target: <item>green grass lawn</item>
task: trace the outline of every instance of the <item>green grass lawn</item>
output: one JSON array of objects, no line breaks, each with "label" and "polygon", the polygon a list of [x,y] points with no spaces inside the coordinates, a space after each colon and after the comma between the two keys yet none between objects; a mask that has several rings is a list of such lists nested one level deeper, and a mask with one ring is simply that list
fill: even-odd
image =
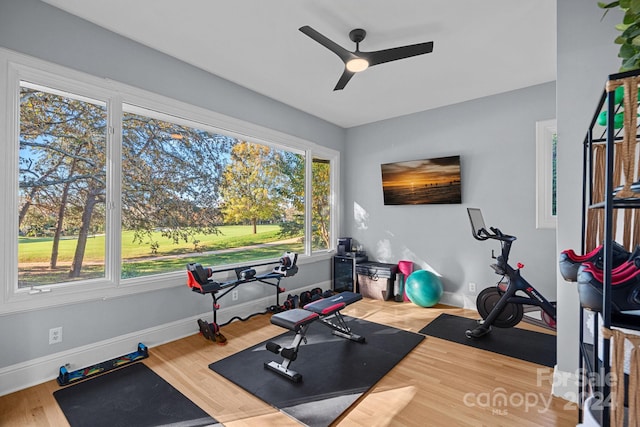
[{"label": "green grass lawn", "polygon": [[[252,234],[252,226],[220,226],[218,235],[199,235],[195,237],[199,240],[197,251],[192,243],[181,242],[177,244],[155,232],[152,238],[160,243],[157,253],[153,254],[148,243],[141,244],[133,242],[133,232],[123,232],[122,243],[122,278],[129,278],[162,273],[184,269],[187,262],[198,262],[206,266],[213,266],[276,258],[286,251],[303,252],[302,238],[297,239],[293,242],[282,242],[279,226],[275,225],[258,226],[257,234]],[[58,258],[59,268],[52,270],[48,268],[51,254],[52,239],[21,237],[19,241],[19,287],[65,282],[70,280],[67,276],[77,242],[76,238],[60,240]],[[85,254],[82,276],[77,280],[104,277],[105,235],[99,235],[88,238]],[[255,247],[250,246],[269,244],[270,245]]]},{"label": "green grass lawn", "polygon": [[[205,252],[271,242],[282,240],[279,234],[279,225],[262,225],[257,228],[258,233],[253,235],[251,226],[219,226],[220,234],[201,234],[194,236],[199,240],[197,252]],[[194,252],[194,244],[182,241],[176,244],[171,240],[162,236],[160,232],[153,233],[152,238],[160,244],[157,253],[153,254],[147,240],[142,244],[133,241],[134,235],[133,231],[125,231],[122,235],[122,256],[123,260],[182,254]],[[20,237],[18,249],[19,255],[19,263],[34,263],[49,262],[51,254],[52,244],[52,238],[38,238]],[[104,259],[105,247],[105,235],[96,235],[88,238],[84,259],[86,263],[93,262],[99,262]],[[70,262],[74,254],[77,241],[74,237],[60,240],[58,262]]]},{"label": "green grass lawn", "polygon": [[288,244],[277,244],[259,248],[243,249],[237,251],[205,255],[195,254],[191,257],[185,258],[171,258],[165,259],[144,261],[144,260],[131,263],[124,263],[122,267],[122,277],[127,278],[173,271],[185,269],[186,264],[190,262],[197,262],[205,266],[215,266],[247,262],[277,258],[287,251],[299,252],[303,251],[303,244],[299,242]]}]

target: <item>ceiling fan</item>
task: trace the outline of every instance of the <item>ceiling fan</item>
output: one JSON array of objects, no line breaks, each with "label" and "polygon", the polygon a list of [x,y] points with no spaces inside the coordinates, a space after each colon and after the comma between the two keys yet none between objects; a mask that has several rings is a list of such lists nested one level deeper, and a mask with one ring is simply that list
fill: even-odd
[{"label": "ceiling fan", "polygon": [[355,73],[363,71],[372,66],[392,61],[429,53],[433,52],[433,41],[393,48],[370,52],[360,52],[359,45],[364,39],[366,35],[366,31],[362,29],[354,29],[349,34],[350,39],[357,44],[355,51],[351,52],[337,44],[309,26],[302,26],[299,30],[337,55],[345,64],[345,69],[337,84],[334,89],[334,91],[343,89]]}]

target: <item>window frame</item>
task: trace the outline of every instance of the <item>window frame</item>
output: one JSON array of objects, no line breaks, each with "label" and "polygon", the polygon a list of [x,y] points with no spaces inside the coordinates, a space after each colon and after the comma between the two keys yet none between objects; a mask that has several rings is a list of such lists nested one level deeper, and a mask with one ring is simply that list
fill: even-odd
[{"label": "window frame", "polygon": [[557,215],[552,215],[553,197],[553,143],[555,135],[557,140],[557,123],[555,118],[550,120],[540,121],[536,122],[536,228],[541,229],[555,229],[557,225]]},{"label": "window frame", "polygon": [[[43,91],[47,89],[52,89],[50,93],[66,96],[65,92],[71,93],[71,98],[80,100],[85,97],[89,103],[93,100],[105,103],[106,112],[105,147],[105,166],[106,180],[110,180],[115,171],[110,160],[114,155],[113,151],[116,146],[113,142],[113,132],[111,132],[113,119],[110,104],[113,100],[109,98],[109,92],[103,91],[89,93],[92,87],[77,86],[74,82],[62,82],[54,76],[44,74],[26,69],[18,70],[16,85],[18,92],[18,97],[15,106],[15,121],[17,128],[15,140],[9,140],[18,153],[11,159],[17,162],[19,156],[20,108],[19,102],[21,81],[32,80],[45,81],[45,84],[28,82],[25,86]],[[85,280],[72,281],[57,284],[53,286],[66,286],[74,284],[80,285],[90,283],[100,287],[113,285],[113,268],[109,268],[107,261],[108,253],[113,242],[109,242],[110,239],[105,239],[104,258],[105,266],[104,277]],[[109,228],[120,223],[112,217],[114,213],[113,209],[109,208],[109,201],[112,197],[113,188],[108,185],[105,189],[105,226]],[[31,286],[28,290],[33,294],[44,292],[49,292],[47,285],[42,286]],[[14,293],[26,292],[24,288],[20,290],[16,279]],[[12,206],[13,212],[18,212],[19,202],[15,199],[16,207]],[[17,233],[18,227],[17,221],[13,227]],[[93,95],[99,92],[99,98]],[[18,172],[17,167],[13,172]],[[16,193],[19,187],[15,187]]]},{"label": "window frame", "polygon": [[[157,112],[160,117],[168,116],[205,130],[305,155],[305,252],[298,255],[300,264],[330,256],[334,244],[327,250],[311,251],[311,196],[311,160],[315,155],[331,161],[331,190],[330,201],[332,241],[337,234],[339,213],[336,202],[339,198],[339,152],[311,141],[228,116],[164,96],[108,79],[100,78],[5,49],[0,48],[0,99],[7,101],[0,103],[0,125],[5,131],[5,144],[0,144],[0,175],[4,184],[0,185],[0,196],[6,201],[5,208],[0,213],[0,220],[5,226],[0,229],[0,240],[7,243],[0,245],[0,265],[3,284],[0,290],[0,314],[10,313],[99,299],[105,299],[183,285],[185,275],[181,271],[124,279],[120,279],[121,239],[121,174],[120,165],[122,142],[122,116],[125,105],[136,106],[144,110]],[[107,178],[111,183],[107,188],[106,202],[108,235],[105,251],[105,278],[86,280],[22,289],[18,289],[17,273],[18,255],[18,229],[17,218],[18,200],[19,112],[20,80],[106,102],[108,129],[107,138]]]}]

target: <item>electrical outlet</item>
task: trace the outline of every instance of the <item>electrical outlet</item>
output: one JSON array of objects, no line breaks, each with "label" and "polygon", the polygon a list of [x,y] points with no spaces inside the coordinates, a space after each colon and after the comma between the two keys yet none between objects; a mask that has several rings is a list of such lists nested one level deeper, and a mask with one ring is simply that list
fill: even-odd
[{"label": "electrical outlet", "polygon": [[469,291],[473,293],[477,292],[476,291],[476,283],[472,282],[469,282]]},{"label": "electrical outlet", "polygon": [[54,328],[49,329],[49,344],[54,344],[63,342],[62,341],[62,333],[63,331],[62,327],[58,327]]},{"label": "electrical outlet", "polygon": [[234,301],[238,300],[238,290],[233,290],[232,293],[232,301]]}]

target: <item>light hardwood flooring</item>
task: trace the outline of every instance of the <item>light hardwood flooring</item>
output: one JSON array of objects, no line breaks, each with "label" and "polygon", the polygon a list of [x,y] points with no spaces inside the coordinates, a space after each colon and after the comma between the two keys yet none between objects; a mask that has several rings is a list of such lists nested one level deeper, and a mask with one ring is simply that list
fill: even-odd
[{"label": "light hardwood flooring", "polygon": [[[575,426],[578,422],[576,406],[562,399],[550,396],[553,369],[427,336],[418,346],[337,420],[333,425],[342,426]],[[282,333],[282,329],[269,323],[269,315],[254,317],[245,322],[235,322],[222,328],[229,344],[221,346],[206,340],[194,331],[194,335],[150,349],[150,357],[143,362],[213,417],[228,427],[255,426],[298,426],[296,421],[207,368],[209,364]],[[0,398],[0,426],[68,426],[67,421],[51,394],[60,387],[53,380]],[[365,299],[342,310],[345,314],[415,332],[442,313],[477,318],[475,311],[440,305],[433,308],[422,308],[409,303]],[[521,322],[519,327],[542,331],[546,330]]]}]

